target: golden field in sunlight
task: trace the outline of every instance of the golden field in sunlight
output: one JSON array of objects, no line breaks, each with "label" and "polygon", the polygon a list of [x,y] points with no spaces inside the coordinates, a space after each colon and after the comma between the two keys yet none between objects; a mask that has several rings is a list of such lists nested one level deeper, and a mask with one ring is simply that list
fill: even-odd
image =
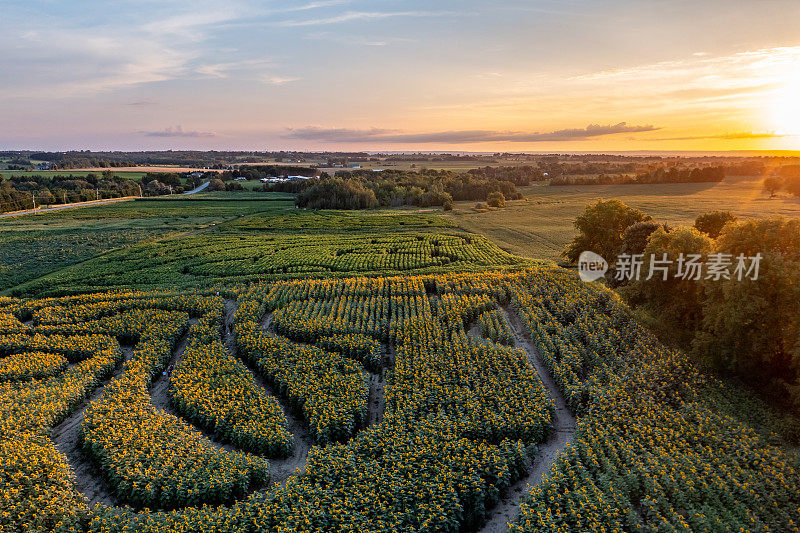
[{"label": "golden field in sunlight", "polygon": [[775,215],[800,216],[800,198],[782,195],[772,198],[764,191],[760,178],[730,177],[719,183],[624,185],[534,186],[520,188],[525,196],[524,200],[507,201],[504,209],[478,213],[473,208],[475,202],[459,202],[450,217],[462,228],[484,234],[502,248],[519,255],[532,258],[561,261],[560,255],[575,233],[572,223],[588,204],[600,198],[617,198],[631,207],[639,209],[652,216],[655,221],[660,223],[692,225],[697,215],[714,210],[729,210],[741,218]]}]

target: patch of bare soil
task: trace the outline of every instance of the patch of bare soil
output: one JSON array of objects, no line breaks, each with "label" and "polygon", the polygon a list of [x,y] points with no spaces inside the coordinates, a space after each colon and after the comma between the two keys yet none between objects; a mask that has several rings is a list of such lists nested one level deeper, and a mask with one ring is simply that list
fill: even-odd
[{"label": "patch of bare soil", "polygon": [[385,387],[386,383],[384,378],[383,371],[379,374],[373,373],[369,373],[369,386],[368,407],[367,418],[364,425],[368,426],[382,423],[385,409]]}]

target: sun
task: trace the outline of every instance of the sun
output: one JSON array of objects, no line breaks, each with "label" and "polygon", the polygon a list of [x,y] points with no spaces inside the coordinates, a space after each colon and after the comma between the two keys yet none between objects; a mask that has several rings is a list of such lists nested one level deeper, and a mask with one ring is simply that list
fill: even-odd
[{"label": "sun", "polygon": [[800,64],[795,64],[782,78],[781,85],[771,100],[770,106],[771,112],[771,122],[777,133],[787,135],[800,135]]}]

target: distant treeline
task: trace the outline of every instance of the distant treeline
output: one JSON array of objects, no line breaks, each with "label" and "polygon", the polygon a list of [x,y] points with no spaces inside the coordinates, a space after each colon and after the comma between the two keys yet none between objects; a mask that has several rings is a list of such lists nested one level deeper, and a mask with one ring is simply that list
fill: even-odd
[{"label": "distant treeline", "polygon": [[[507,199],[518,199],[522,197],[516,186],[530,184],[530,178],[515,170],[508,175],[496,169],[486,174],[482,168],[474,172],[460,173],[449,171],[426,170],[416,171],[386,170],[378,172],[368,170],[338,171],[332,178],[326,175],[310,180],[269,184],[263,188],[269,191],[297,193],[297,206],[312,208],[349,209],[361,209],[382,206],[400,206],[404,205],[452,207],[452,201],[459,200],[485,201],[492,192],[500,192]],[[505,177],[516,181],[510,181],[496,177]]]},{"label": "distant treeline", "polygon": [[295,175],[312,177],[318,174],[317,170],[309,166],[279,165],[249,165],[237,167],[233,170],[222,172],[220,177],[223,181],[239,177],[243,177],[249,180],[255,180],[282,176]]},{"label": "distant treeline", "polygon": [[[180,150],[128,152],[116,151],[106,152],[83,151],[51,152],[19,151],[0,151],[0,158],[11,159],[10,163],[26,167],[31,165],[31,161],[43,161],[51,163],[55,169],[98,168],[111,168],[125,166],[151,166],[176,165],[195,168],[227,169],[234,165],[245,163],[257,163],[271,161],[294,161],[303,162],[306,158],[323,159],[332,154],[327,152],[247,151],[204,151]],[[364,161],[369,158],[369,154],[362,152],[336,153],[338,157]]]},{"label": "distant treeline", "polygon": [[725,178],[727,167],[723,166],[715,166],[684,168],[674,167],[660,167],[632,175],[618,174],[620,175],[602,174],[595,176],[559,176],[551,179],[550,184],[555,186],[570,185],[647,184],[720,182]]},{"label": "distant treeline", "polygon": [[43,176],[34,174],[17,176],[5,177],[0,176],[0,212],[5,212],[30,209],[34,206],[46,205],[59,204],[138,195],[140,190],[139,185],[136,181],[115,177],[109,173],[104,173],[100,175],[90,173],[86,177],[67,175]]}]

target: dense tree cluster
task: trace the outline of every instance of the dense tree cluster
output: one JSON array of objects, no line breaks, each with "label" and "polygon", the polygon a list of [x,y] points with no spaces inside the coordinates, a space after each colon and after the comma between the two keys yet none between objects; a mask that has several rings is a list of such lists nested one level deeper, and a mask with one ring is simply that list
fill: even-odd
[{"label": "dense tree cluster", "polygon": [[705,213],[698,216],[695,220],[694,227],[702,233],[704,233],[713,239],[717,238],[726,224],[737,220],[737,217],[729,211],[717,210],[711,212]]},{"label": "dense tree cluster", "polygon": [[[600,254],[611,264],[610,276],[617,274],[621,265],[613,265],[619,253],[643,254],[640,274],[619,282],[621,294],[662,337],[690,352],[696,360],[726,374],[736,376],[777,399],[800,406],[800,298],[800,219],[779,217],[739,220],[730,212],[718,211],[698,216],[694,227],[665,228],[650,222],[649,217],[617,200],[592,203],[577,219],[575,225],[580,232],[565,251],[566,258],[574,264],[582,250],[590,250]],[[650,275],[654,261],[666,258],[668,273]],[[698,256],[700,263],[699,275],[688,275],[688,259]],[[709,264],[723,265],[724,275],[712,275]],[[751,259],[760,254],[756,276]],[[740,275],[736,271],[741,266],[748,269]]]},{"label": "dense tree cluster", "polygon": [[59,175],[45,176],[33,174],[17,175],[5,178],[0,175],[0,212],[30,209],[35,205],[61,204],[107,198],[139,195],[139,186],[136,181],[115,177],[111,172],[105,172],[101,175],[91,173],[85,176]]},{"label": "dense tree cluster", "polygon": [[[333,208],[344,205],[357,207],[343,207],[347,209],[358,209],[367,207],[412,205],[421,206],[452,206],[453,200],[486,200],[493,193],[500,193],[504,199],[519,199],[523,197],[513,182],[489,178],[485,179],[469,173],[459,173],[441,170],[426,170],[414,171],[386,170],[379,173],[369,170],[337,171],[333,179],[325,175],[318,179],[267,185],[266,190],[299,193],[298,205],[302,207]],[[353,199],[344,199],[347,194],[354,195]]]},{"label": "dense tree cluster", "polygon": [[659,166],[652,169],[641,171],[635,174],[608,174],[602,173],[598,175],[586,176],[557,176],[551,180],[550,185],[582,185],[635,184],[678,183],[689,183],[720,182],[725,178],[727,170],[725,165],[717,166],[698,166],[692,167],[670,166]]},{"label": "dense tree cluster", "polygon": [[485,180],[490,179],[500,181],[507,181],[519,186],[524,186],[530,184],[531,182],[544,180],[546,177],[542,169],[529,165],[523,165],[521,166],[504,166],[494,167],[488,166],[469,170],[468,173],[476,178]]},{"label": "dense tree cluster", "polygon": [[787,165],[776,170],[773,175],[767,176],[763,181],[763,186],[766,191],[770,192],[772,198],[777,192],[782,190],[800,198],[800,165]]},{"label": "dense tree cluster", "polygon": [[364,209],[378,207],[378,202],[374,192],[365,188],[358,180],[348,179],[344,180],[337,178],[324,180],[317,180],[312,184],[301,191],[297,198],[297,206],[315,209]]}]

